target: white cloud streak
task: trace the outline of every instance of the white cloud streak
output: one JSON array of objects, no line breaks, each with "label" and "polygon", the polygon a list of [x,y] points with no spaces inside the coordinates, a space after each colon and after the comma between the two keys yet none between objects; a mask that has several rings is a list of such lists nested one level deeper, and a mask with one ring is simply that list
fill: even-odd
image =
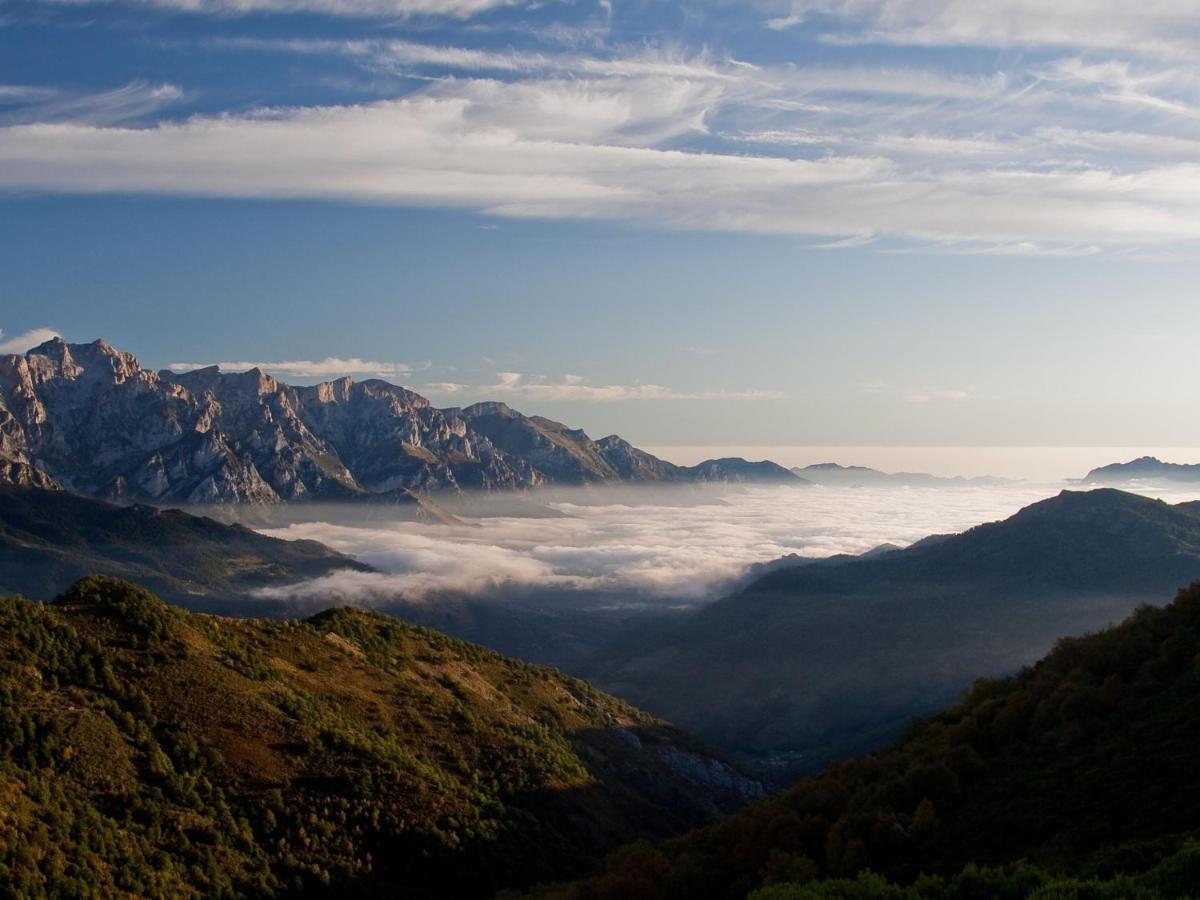
[{"label": "white cloud streak", "polygon": [[726,401],[782,399],[787,396],[784,392],[773,390],[716,390],[682,391],[654,384],[618,385],[588,385],[581,376],[567,375],[557,382],[544,377],[513,372],[499,372],[494,383],[486,385],[474,385],[452,382],[433,382],[422,386],[422,390],[434,395],[483,399],[498,397],[518,397],[550,402],[609,402],[647,400],[722,400]]},{"label": "white cloud streak", "polygon": [[306,378],[319,378],[349,375],[365,375],[383,377],[404,375],[412,372],[412,367],[404,363],[364,360],[356,357],[348,358],[327,357],[321,360],[249,361],[206,363],[171,363],[168,368],[175,371],[190,371],[215,365],[224,371],[239,372],[257,368],[269,373]]},{"label": "white cloud streak", "polygon": [[60,333],[50,328],[45,327],[33,329],[11,336],[6,336],[4,331],[0,328],[0,354],[24,354],[29,350],[56,337],[61,337]]},{"label": "white cloud streak", "polygon": [[[124,0],[125,5],[147,7],[184,13],[230,17],[256,13],[290,14],[297,13],[316,13],[334,16],[363,17],[433,17],[453,19],[467,19],[498,9],[519,5],[522,0]],[[52,0],[63,5],[83,5],[91,3],[116,3],[122,0]]]},{"label": "white cloud streak", "polygon": [[618,145],[630,135],[660,139],[696,127],[704,107],[704,94],[687,85],[672,95],[616,92],[583,84],[508,85],[496,81],[444,86],[435,94],[359,106],[277,110],[242,116],[200,117],[140,129],[69,124],[18,125],[0,129],[0,188],[284,198],[307,197],[409,205],[457,206],[510,217],[631,219],[680,228],[843,236],[878,233],[928,239],[1033,241],[1156,242],[1200,239],[1200,166],[1179,162],[1132,173],[1059,167],[1039,171],[1006,169],[909,171],[883,157],[851,156],[798,159],[691,152]]},{"label": "white cloud streak", "polygon": [[826,39],[838,43],[880,43],[921,46],[1068,47],[1132,50],[1153,55],[1196,56],[1200,43],[1200,21],[1190,0],[1159,0],[1143,3],[1129,3],[1122,0],[1065,0],[1049,3],[1039,0],[875,0],[791,0],[789,11],[768,21],[770,28],[784,29],[807,25],[825,29]]},{"label": "white cloud streak", "polygon": [[145,119],[185,99],[185,92],[178,86],[168,83],[154,84],[142,81],[135,81],[110,90],[85,92],[38,86],[0,86],[0,124],[67,121],[78,124],[113,125]]},{"label": "white cloud streak", "polygon": [[[407,40],[225,39],[208,47],[346,56],[371,72],[417,73],[424,85],[399,98],[341,106],[273,108],[132,126],[123,119],[144,117],[156,90],[142,84],[127,101],[112,100],[113,113],[47,114],[0,127],[0,190],[270,198],[302,198],[467,210],[513,218],[616,220],[666,228],[814,236],[835,250],[899,240],[938,251],[1007,255],[1079,255],[1111,249],[1122,252],[1200,241],[1200,166],[1193,151],[1200,142],[1200,114],[1193,103],[1200,74],[1182,65],[1069,55],[1024,69],[971,74],[914,66],[755,66],[705,53],[644,49],[554,53],[433,45]],[[789,14],[806,22],[891,21],[894,13],[869,0],[794,3]],[[958,5],[903,0],[895,16],[958,15]],[[1015,1],[1013,16],[1032,8]]]},{"label": "white cloud streak", "polygon": [[923,387],[911,390],[905,394],[904,398],[906,402],[914,404],[923,404],[938,401],[947,401],[954,402],[968,400],[973,394],[973,389],[937,387]]}]

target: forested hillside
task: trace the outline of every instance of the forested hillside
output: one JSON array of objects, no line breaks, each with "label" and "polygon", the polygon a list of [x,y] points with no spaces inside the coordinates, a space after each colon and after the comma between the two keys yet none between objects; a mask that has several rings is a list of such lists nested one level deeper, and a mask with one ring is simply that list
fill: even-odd
[{"label": "forested hillside", "polygon": [[295,892],[420,897],[469,897],[583,872],[606,850],[636,837],[663,837],[758,796],[758,786],[660,722],[574,679],[374,614],[340,610],[285,624],[194,615],[168,606],[144,589],[106,577],[84,579],[49,606],[16,597],[0,600],[0,895],[29,897],[196,896],[278,896]]}]

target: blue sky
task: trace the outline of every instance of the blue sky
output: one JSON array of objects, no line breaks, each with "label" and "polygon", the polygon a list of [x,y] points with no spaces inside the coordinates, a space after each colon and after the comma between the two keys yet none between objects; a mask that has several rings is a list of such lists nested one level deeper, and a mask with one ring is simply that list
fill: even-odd
[{"label": "blue sky", "polygon": [[490,398],[644,444],[1027,444],[1200,445],[1194,402],[1200,226],[1200,20],[1186,2],[850,0],[736,2],[451,0],[173,0],[31,2],[0,2],[0,348],[14,351],[52,331],[77,341],[103,336],[151,364],[260,364],[293,381],[382,374],[450,405]]}]

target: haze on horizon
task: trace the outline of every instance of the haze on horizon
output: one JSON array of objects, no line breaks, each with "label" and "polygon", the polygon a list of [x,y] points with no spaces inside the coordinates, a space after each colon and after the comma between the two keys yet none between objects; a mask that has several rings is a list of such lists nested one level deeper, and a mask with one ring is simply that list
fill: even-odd
[{"label": "haze on horizon", "polygon": [[950,0],[763,0],[708,3],[349,0],[80,0],[9,0],[0,16],[0,264],[5,268],[0,350],[20,351],[56,332],[78,342],[103,337],[155,367],[260,366],[289,381],[386,377],[449,407],[489,398],[646,447],[969,446],[1200,447],[1200,423],[1186,414],[1200,366],[1188,340],[1197,332],[1200,22],[1189,3],[961,3]]}]

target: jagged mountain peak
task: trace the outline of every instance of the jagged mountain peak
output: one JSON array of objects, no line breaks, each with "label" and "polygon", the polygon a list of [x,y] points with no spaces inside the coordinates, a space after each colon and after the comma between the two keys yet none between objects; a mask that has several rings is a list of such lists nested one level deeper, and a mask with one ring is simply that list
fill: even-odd
[{"label": "jagged mountain peak", "polygon": [[524,418],[524,416],[502,401],[482,401],[463,408],[454,408],[455,412],[467,418],[474,418],[486,416],[498,416],[508,418],[519,417]]},{"label": "jagged mountain peak", "polygon": [[[60,355],[67,350],[69,346],[65,339],[58,335],[55,336],[27,351],[25,355],[40,355],[49,356]],[[97,339],[99,342],[103,339]]]},{"label": "jagged mountain peak", "polygon": [[402,491],[529,488],[545,484],[571,485],[684,480],[679,469],[616,439],[598,445],[583,431],[540,416],[526,416],[502,402],[482,402],[460,409],[438,410],[422,395],[380,379],[339,378],[313,386],[291,386],[259,368],[225,373],[217,365],[184,372],[144,370],[136,358],[101,340],[79,345],[57,338],[0,364],[0,476],[7,481],[55,483],[90,496],[158,502],[270,503],[299,500],[344,500]]},{"label": "jagged mountain peak", "polygon": [[56,337],[20,357],[0,358],[0,481],[55,483],[89,496],[157,502],[230,503],[359,499],[405,491],[525,489],[545,485],[689,482],[805,482],[775,463],[727,459],[685,468],[660,460],[615,435],[594,442],[585,431],[542,416],[527,416],[501,401],[485,401],[462,408],[437,409],[422,395],[381,379],[338,378],[312,386],[291,386],[259,368],[225,373],[216,365],[179,373],[143,370],[137,358],[101,340],[79,345]]},{"label": "jagged mountain peak", "polygon": [[102,338],[86,343],[69,343],[61,337],[57,336],[31,349],[25,355],[26,362],[42,376],[41,380],[58,377],[71,379],[110,380],[120,383],[140,375],[154,377],[152,373],[144,372],[138,360],[133,354],[118,350]]}]

